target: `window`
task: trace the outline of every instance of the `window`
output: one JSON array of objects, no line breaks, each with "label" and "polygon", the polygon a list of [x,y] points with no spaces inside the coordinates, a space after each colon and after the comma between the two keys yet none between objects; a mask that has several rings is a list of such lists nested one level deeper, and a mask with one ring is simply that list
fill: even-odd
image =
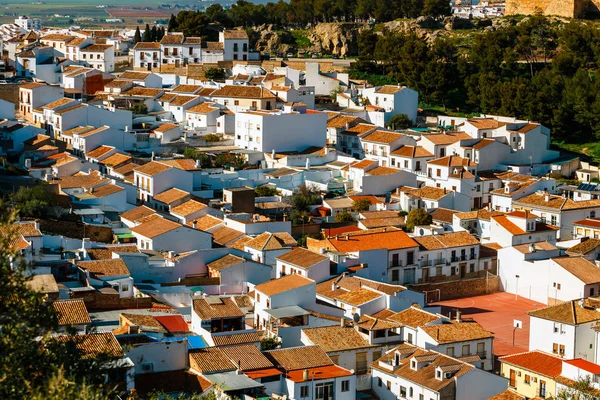
[{"label": "window", "polygon": [[243,43],[243,50],[244,52],[248,51],[248,45],[247,43]]},{"label": "window", "polygon": [[356,372],[359,374],[368,372],[367,371],[367,365],[368,367],[367,358],[367,354],[366,352],[356,353]]},{"label": "window", "polygon": [[234,100],[234,104],[235,106],[239,106],[239,100]]},{"label": "window", "polygon": [[437,177],[441,177],[441,169],[436,169],[436,175]]},{"label": "window", "polygon": [[481,359],[485,359],[486,358],[485,349],[485,343],[483,342],[479,342],[481,343],[477,343],[477,354]]},{"label": "window", "polygon": [[413,387],[410,387],[409,390],[409,397],[413,397]]},{"label": "window", "polygon": [[330,358],[334,364],[338,364],[339,358],[339,356],[330,356]]},{"label": "window", "polygon": [[388,390],[391,390],[391,381],[387,381],[386,384],[386,386]]},{"label": "window", "polygon": [[412,360],[411,363],[411,369],[416,370],[417,368],[417,362],[414,360]]},{"label": "window", "polygon": [[344,392],[348,392],[350,389],[350,382],[349,380],[345,380],[341,382],[341,391]]},{"label": "window", "polygon": [[382,379],[379,376],[377,379],[377,383],[378,387],[382,387],[383,383]]},{"label": "window", "polygon": [[315,399],[320,400],[332,400],[333,398],[334,392],[333,387],[333,383],[326,383],[322,384],[317,384],[315,387]]},{"label": "window", "polygon": [[463,345],[462,348],[462,356],[465,356],[470,355],[470,345]]},{"label": "window", "polygon": [[400,386],[400,397],[404,397],[405,399],[407,392],[406,387],[402,386]]},{"label": "window", "polygon": [[557,354],[558,352],[558,345],[557,343],[553,343],[553,351],[552,349],[553,354]]},{"label": "window", "polygon": [[449,357],[454,357],[454,347],[451,346],[446,349],[446,355],[451,356]]},{"label": "window", "polygon": [[309,387],[308,385],[304,385],[300,387],[300,397],[303,398],[308,397],[308,391]]},{"label": "window", "polygon": [[260,294],[258,293],[256,293],[256,301],[259,302],[260,302]]},{"label": "window", "polygon": [[557,225],[557,219],[556,215],[551,215],[551,225]]},{"label": "window", "polygon": [[129,289],[128,290],[128,286],[129,285],[125,284],[121,286],[121,291],[123,292],[127,292]]},{"label": "window", "polygon": [[252,101],[251,105],[252,103],[252,108],[255,108],[255,110],[257,106],[257,102],[256,101]]},{"label": "window", "polygon": [[563,345],[559,345],[559,354],[562,356],[566,355],[565,354],[565,346]]},{"label": "window", "polygon": [[530,375],[526,374],[525,373],[524,380],[525,384],[530,385],[531,383],[531,379]]},{"label": "window", "polygon": [[408,333],[407,337],[407,341],[410,345],[411,344],[413,343],[413,335],[412,333]]}]

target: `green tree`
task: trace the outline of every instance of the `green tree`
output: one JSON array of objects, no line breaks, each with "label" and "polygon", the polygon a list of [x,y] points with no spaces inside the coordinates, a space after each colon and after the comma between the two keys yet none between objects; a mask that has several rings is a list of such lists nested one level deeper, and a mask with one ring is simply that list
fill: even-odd
[{"label": "green tree", "polygon": [[134,114],[148,114],[148,108],[146,104],[144,103],[139,103],[135,105],[130,109]]},{"label": "green tree", "polygon": [[191,158],[189,159],[199,160],[202,168],[209,168],[213,167],[213,165],[209,155],[194,148],[190,147],[185,147],[183,154],[185,158]]},{"label": "green tree", "polygon": [[151,29],[150,38],[153,42],[158,40],[158,36],[157,29],[156,25],[153,25]]},{"label": "green tree", "polygon": [[291,199],[291,203],[295,210],[304,211],[308,211],[310,205],[316,205],[322,203],[322,198],[314,189],[303,183],[304,184],[299,185],[297,192],[293,195]]},{"label": "green tree", "polygon": [[139,18],[141,19],[139,19],[136,21],[138,24],[142,24],[144,22],[143,19]]},{"label": "green tree", "polygon": [[134,35],[134,43],[137,43],[141,41],[142,40],[141,36],[141,32],[140,31],[139,26],[137,26]]},{"label": "green tree", "polygon": [[210,80],[216,81],[221,80],[225,80],[226,76],[225,70],[221,68],[211,67],[205,73],[205,77]]},{"label": "green tree", "polygon": [[359,199],[352,202],[352,210],[356,212],[361,212],[368,211],[371,205],[371,200],[368,198],[361,198],[363,199]]},{"label": "green tree", "polygon": [[586,377],[581,377],[573,383],[573,386],[564,388],[559,390],[557,394],[556,399],[561,400],[594,400],[597,396],[597,390],[593,387],[590,376],[584,376]]},{"label": "green tree", "polygon": [[260,350],[263,351],[267,351],[276,349],[281,345],[281,341],[276,337],[270,337],[266,338],[263,338],[260,342]]},{"label": "green tree", "polygon": [[428,214],[426,210],[421,208],[412,209],[408,214],[406,222],[406,227],[409,231],[413,230],[415,226],[426,225],[431,224],[432,220],[432,215]]},{"label": "green tree", "polygon": [[260,186],[255,189],[256,196],[259,197],[263,197],[274,196],[278,194],[278,192],[276,188],[265,185],[264,186]]},{"label": "green tree", "polygon": [[167,30],[169,31],[167,32],[173,32],[177,31],[179,25],[176,16],[173,14],[171,14],[171,17],[170,17]]},{"label": "green tree", "polygon": [[348,211],[344,210],[345,211],[340,212],[335,215],[334,222],[337,223],[343,223],[355,221],[353,217]]},{"label": "green tree", "polygon": [[405,114],[396,114],[390,118],[387,124],[388,128],[395,129],[406,129],[411,127],[412,126],[412,122],[409,117]]},{"label": "green tree", "polygon": [[450,3],[446,0],[424,0],[423,7],[421,13],[424,16],[428,16],[436,18],[451,15],[451,10]]},{"label": "green tree", "polygon": [[28,267],[12,245],[18,236],[14,222],[15,213],[10,212],[7,207],[1,207],[0,212],[0,288],[0,324],[1,328],[0,343],[0,399],[48,399],[55,400],[67,398],[109,399],[102,391],[101,386],[104,376],[100,371],[103,359],[83,357],[77,348],[67,341],[58,341],[54,338],[58,324],[57,314],[52,304],[43,294],[34,291],[27,285],[31,277],[25,274]]},{"label": "green tree", "polygon": [[142,36],[142,41],[145,42],[150,42],[152,41],[151,32],[151,28],[150,30],[149,24],[146,24],[144,32]]},{"label": "green tree", "polygon": [[22,187],[16,192],[9,197],[14,208],[18,210],[20,216],[38,218],[43,216],[49,207],[54,206],[56,203],[55,197],[51,193],[47,191],[45,187],[41,185],[39,185],[32,187]]}]

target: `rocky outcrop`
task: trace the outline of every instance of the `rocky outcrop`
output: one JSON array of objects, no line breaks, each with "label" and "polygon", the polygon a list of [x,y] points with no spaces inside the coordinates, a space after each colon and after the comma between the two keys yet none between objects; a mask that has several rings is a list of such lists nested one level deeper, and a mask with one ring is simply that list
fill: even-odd
[{"label": "rocky outcrop", "polygon": [[322,23],[317,25],[309,32],[308,39],[312,42],[311,52],[332,54],[340,57],[349,56],[354,56],[358,54],[358,37],[362,30],[371,28],[371,25],[364,23]]},{"label": "rocky outcrop", "polygon": [[285,31],[275,30],[272,25],[262,25],[254,29],[250,38],[250,45],[262,53],[281,54],[286,54],[289,52],[295,52],[295,39],[290,33]]}]

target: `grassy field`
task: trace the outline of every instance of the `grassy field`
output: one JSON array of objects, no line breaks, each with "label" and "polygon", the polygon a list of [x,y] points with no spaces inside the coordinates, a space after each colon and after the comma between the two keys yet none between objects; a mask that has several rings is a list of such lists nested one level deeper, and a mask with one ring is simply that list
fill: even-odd
[{"label": "grassy field", "polygon": [[560,142],[552,142],[553,147],[564,152],[575,154],[581,156],[583,160],[587,161],[591,161],[596,163],[600,163],[600,142],[581,143],[577,144]]}]

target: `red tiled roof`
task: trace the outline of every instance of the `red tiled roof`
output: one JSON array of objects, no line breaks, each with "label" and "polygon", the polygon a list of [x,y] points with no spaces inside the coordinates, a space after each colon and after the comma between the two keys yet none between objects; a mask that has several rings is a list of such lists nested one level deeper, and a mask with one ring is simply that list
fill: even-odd
[{"label": "red tiled roof", "polygon": [[600,374],[600,365],[591,362],[581,358],[576,358],[578,359],[569,360],[565,360],[563,361],[578,368],[586,371],[594,375]]},{"label": "red tiled roof", "polygon": [[164,316],[156,316],[155,318],[169,333],[184,332],[189,332],[189,327],[181,315],[166,315]]},{"label": "red tiled roof", "polygon": [[501,362],[510,364],[550,377],[554,377],[561,374],[562,370],[562,359],[556,356],[536,350],[530,352],[520,353],[502,357],[499,359]]}]

